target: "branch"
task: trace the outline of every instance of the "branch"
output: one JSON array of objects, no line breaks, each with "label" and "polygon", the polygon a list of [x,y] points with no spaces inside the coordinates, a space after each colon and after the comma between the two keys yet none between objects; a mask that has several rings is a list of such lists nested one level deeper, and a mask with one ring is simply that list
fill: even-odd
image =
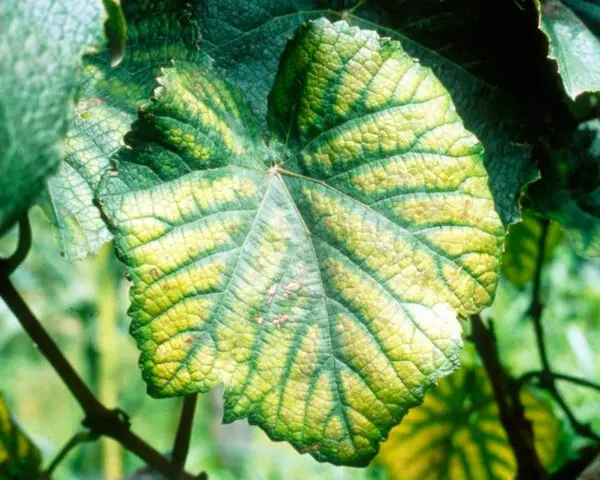
[{"label": "branch", "polygon": [[53,472],[56,468],[72,449],[81,443],[95,441],[98,437],[98,435],[89,431],[81,431],[83,432],[78,432],[72,437],[69,440],[63,447],[52,461],[46,470],[40,475],[40,480],[49,480]]},{"label": "branch", "polygon": [[85,413],[83,424],[95,434],[111,437],[140,458],[158,472],[170,479],[177,480],[192,480],[193,476],[174,467],[168,459],[132,432],[127,416],[118,410],[109,410],[98,401],[79,376],[23,300],[6,275],[0,274],[0,294],[10,309],[15,315],[23,327],[72,393]]},{"label": "branch", "polygon": [[17,248],[11,256],[7,258],[0,259],[1,272],[8,277],[25,259],[28,254],[32,244],[31,227],[27,213],[25,213],[20,219],[18,224],[19,226],[19,235]]},{"label": "branch", "polygon": [[502,366],[499,358],[494,334],[492,328],[486,328],[480,316],[475,314],[471,317],[472,327],[472,336],[477,350],[481,358],[488,377],[491,383],[494,396],[498,407],[500,419],[516,459],[518,478],[525,479],[533,478],[538,479],[547,479],[547,473],[540,460],[535,449],[533,431],[531,423],[524,415],[524,409],[519,397],[519,391],[516,381],[508,375]]},{"label": "branch", "polygon": [[533,323],[538,351],[539,353],[543,371],[548,373],[550,366],[545,341],[543,325],[541,321],[544,307],[541,300],[541,284],[543,265],[548,234],[549,222],[547,219],[541,218],[541,232],[539,240],[538,253],[536,261],[536,268],[534,274],[532,297],[529,309],[529,313],[533,321]]},{"label": "branch", "polygon": [[599,453],[585,469],[580,476],[580,480],[584,480],[588,479],[589,480],[598,479],[600,476],[600,455]]},{"label": "branch", "polygon": [[194,414],[196,409],[198,394],[192,394],[183,398],[182,408],[178,428],[172,453],[172,465],[182,471],[184,470],[187,457],[189,451],[190,441],[192,431]]},{"label": "branch", "polygon": [[[536,261],[536,268],[534,277],[531,303],[529,309],[529,314],[533,323],[537,347],[542,367],[542,371],[537,375],[539,380],[539,386],[548,391],[561,408],[567,417],[574,431],[579,435],[594,441],[600,443],[600,436],[593,431],[589,425],[580,423],[577,419],[557,388],[556,381],[556,375],[552,372],[545,340],[545,335],[542,320],[544,306],[541,299],[541,294],[542,272],[548,233],[549,222],[546,218],[541,220],[542,229],[539,241],[538,257]],[[572,382],[575,377],[569,377]],[[587,382],[589,386],[594,384]],[[580,384],[582,383],[577,379]]]},{"label": "branch", "polygon": [[551,474],[551,480],[558,480],[577,479],[582,480],[581,474],[600,453],[600,448],[596,446],[585,446],[577,452],[578,454],[576,457],[568,461],[562,465],[555,471]]},{"label": "branch", "polygon": [[103,415],[106,410],[85,384],[64,356],[54,341],[47,333],[16,290],[8,278],[0,275],[0,294],[4,300],[38,348],[44,355],[73,395],[87,416]]},{"label": "branch", "polygon": [[188,474],[182,474],[179,470],[174,468],[169,460],[130,431],[130,424],[127,416],[118,410],[109,410],[99,402],[75,371],[54,342],[14,288],[8,278],[0,277],[0,293],[8,306],[13,312],[24,328],[53,367],[79,403],[86,416],[82,424],[87,427],[95,434],[108,436],[116,440],[129,450],[137,455],[153,468],[167,477],[172,479],[187,478],[193,478]]},{"label": "branch", "polygon": [[[600,384],[595,383],[581,378],[566,374],[555,372],[553,371],[549,374],[556,380],[560,380],[569,382],[574,384],[592,389],[600,392]],[[543,371],[531,371],[522,375],[520,379],[519,378],[519,383],[524,384],[529,382],[534,378],[538,378],[542,377],[547,374]]]}]

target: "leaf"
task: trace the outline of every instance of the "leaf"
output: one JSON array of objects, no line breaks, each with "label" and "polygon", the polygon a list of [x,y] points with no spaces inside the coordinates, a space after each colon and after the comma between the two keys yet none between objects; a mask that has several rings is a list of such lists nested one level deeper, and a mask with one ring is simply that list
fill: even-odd
[{"label": "leaf", "polygon": [[[519,287],[523,287],[533,280],[540,247],[540,238],[542,234],[542,226],[541,219],[531,209],[522,209],[522,222],[512,226],[507,236],[502,261],[502,273],[509,281]],[[561,231],[556,223],[550,222],[548,226],[548,232],[546,237],[544,262],[549,261],[555,248],[561,240]]]},{"label": "leaf", "polygon": [[90,171],[78,170],[72,162],[62,162],[57,173],[47,180],[46,187],[40,197],[40,205],[50,221],[61,249],[61,254],[71,261],[83,258],[90,252],[97,252],[101,246],[112,238],[103,221],[99,211],[94,204],[94,192],[90,185],[94,182],[98,183],[108,160],[97,163],[91,157],[86,167]]},{"label": "leaf", "polygon": [[0,183],[0,234],[8,230],[42,191],[44,179],[57,168],[60,160],[60,145],[64,138],[67,128],[67,120],[78,85],[82,54],[102,42],[103,9],[100,2],[83,0],[46,0],[42,2],[35,0],[3,0],[0,4],[0,101],[0,168],[2,172]]},{"label": "leaf", "polygon": [[535,4],[539,12],[539,27],[547,37],[549,45],[549,57],[556,61],[561,78],[565,89],[570,98],[574,99],[583,93],[600,91],[600,40],[570,7],[584,14],[595,7],[582,0],[571,0],[567,1],[555,0],[548,0],[544,1],[536,0]]},{"label": "leaf", "polygon": [[600,120],[595,119],[581,124],[575,131],[567,148],[553,151],[551,161],[542,168],[542,180],[531,185],[527,192],[532,206],[537,212],[559,223],[564,231],[567,239],[578,254],[587,257],[596,257],[600,255]]},{"label": "leaf", "polygon": [[[482,368],[472,366],[463,368],[458,372],[442,380],[437,388],[430,392],[422,405],[409,412],[401,424],[391,431],[389,440],[381,445],[381,451],[376,460],[380,464],[386,467],[390,480],[407,480],[429,478],[442,478],[450,480],[485,480],[514,479],[517,473],[515,460],[508,439],[500,421],[498,411],[487,376]],[[537,396],[533,390],[522,390],[521,400],[525,408],[525,416],[532,421],[535,445],[540,459],[545,466],[550,466],[556,457],[561,423],[553,413],[551,405]]]},{"label": "leaf", "polygon": [[188,8],[183,6],[185,2],[148,2],[130,2],[125,5],[128,27],[128,54],[117,68],[111,68],[111,56],[105,51],[86,58],[83,87],[66,143],[66,156],[57,175],[49,180],[42,205],[55,227],[59,242],[67,258],[71,260],[83,258],[89,253],[96,253],[102,244],[112,238],[94,203],[95,191],[103,174],[109,168],[109,157],[123,144],[122,139],[134,120],[139,104],[150,96],[160,67],[167,66],[172,59],[180,61],[194,61],[198,53],[198,28],[195,24]]},{"label": "leaf", "polygon": [[[497,210],[506,226],[519,220],[518,202],[524,186],[537,178],[537,171],[530,158],[529,144],[535,133],[534,118],[541,109],[544,114],[557,96],[554,92],[541,94],[553,81],[540,81],[544,76],[543,54],[531,27],[527,13],[521,11],[515,2],[468,0],[424,0],[369,0],[342,11],[335,11],[330,5],[356,2],[241,0],[231,1],[207,0],[200,3],[199,14],[203,37],[202,47],[215,61],[216,66],[228,80],[242,88],[258,116],[266,115],[266,98],[276,73],[279,59],[287,40],[298,25],[307,20],[325,16],[331,20],[343,19],[362,28],[376,29],[381,34],[402,41],[407,52],[432,69],[449,91],[467,128],[474,132],[484,145],[486,153],[485,161]],[[530,76],[522,76],[523,65],[527,65]],[[512,35],[506,35],[505,27],[511,25]]]},{"label": "leaf", "polygon": [[2,395],[0,395],[0,477],[4,480],[18,480],[28,478],[36,478],[40,471],[41,461],[41,456],[38,449],[11,418],[6,404]]},{"label": "leaf", "polygon": [[102,0],[108,16],[105,26],[105,28],[111,54],[111,66],[116,66],[122,61],[125,51],[127,32],[127,26],[124,14],[121,5],[120,0]]},{"label": "leaf", "polygon": [[131,331],[141,351],[140,366],[150,394],[157,397],[203,392],[224,383],[225,422],[247,417],[276,440],[284,440],[319,460],[348,465],[366,465],[376,453],[378,443],[411,407],[420,403],[427,388],[458,367],[461,328],[456,318],[476,312],[492,301],[496,286],[503,229],[491,199],[479,141],[462,126],[449,95],[431,71],[406,54],[400,44],[367,31],[322,19],[302,26],[285,51],[269,100],[269,138],[263,137],[241,92],[221,80],[207,62],[196,67],[184,63],[163,71],[153,101],[144,105],[116,160],[116,171],[106,176],[100,187],[100,203],[115,235],[117,251],[132,276]]}]

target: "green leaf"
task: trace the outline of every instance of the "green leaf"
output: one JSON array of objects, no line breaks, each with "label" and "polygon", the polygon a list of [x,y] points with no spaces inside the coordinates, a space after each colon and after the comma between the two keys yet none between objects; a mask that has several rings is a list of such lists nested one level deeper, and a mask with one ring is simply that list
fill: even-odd
[{"label": "green leaf", "polygon": [[478,311],[492,301],[497,281],[503,229],[490,194],[479,141],[463,127],[449,95],[431,71],[409,56],[398,42],[380,38],[376,33],[321,19],[302,26],[287,47],[269,99],[268,120],[271,136],[261,136],[257,120],[239,92],[220,79],[207,62],[197,67],[176,63],[176,68],[164,70],[152,102],[145,104],[117,159],[116,171],[106,176],[100,187],[100,203],[115,235],[117,251],[132,276],[131,331],[141,351],[140,366],[150,394],[157,397],[203,392],[224,383],[225,422],[247,417],[277,440],[285,440],[319,460],[348,465],[365,465],[377,453],[378,443],[411,407],[420,403],[427,388],[458,367],[462,328],[457,319]]},{"label": "green leaf", "polygon": [[0,183],[0,234],[10,228],[16,220],[33,202],[43,188],[45,178],[57,168],[60,160],[60,146],[67,129],[67,121],[78,85],[82,54],[101,43],[103,36],[103,9],[100,1],[74,0],[40,2],[35,0],[3,0],[0,4],[0,106],[0,168],[2,172]]},{"label": "green leaf", "polygon": [[[540,240],[542,233],[542,219],[529,209],[522,209],[522,222],[511,226],[506,241],[502,261],[502,273],[509,281],[519,287],[523,287],[533,280],[540,249]],[[562,235],[557,223],[550,222],[546,239],[544,263],[550,259],[555,248],[560,242]]]},{"label": "green leaf", "polygon": [[7,406],[2,395],[0,395],[0,477],[4,480],[11,480],[32,479],[37,478],[40,471],[41,457],[39,450],[23,432],[10,416]]},{"label": "green leaf", "polygon": [[[266,115],[266,97],[271,88],[283,48],[297,26],[306,20],[325,16],[331,20],[343,19],[352,25],[377,30],[380,34],[402,41],[407,52],[432,69],[448,90],[467,128],[474,132],[484,145],[486,153],[485,161],[497,210],[506,226],[520,219],[518,203],[524,186],[537,178],[537,171],[530,159],[529,143],[535,130],[531,123],[532,114],[549,107],[555,95],[539,95],[552,81],[540,83],[535,73],[544,70],[543,53],[538,52],[537,40],[526,13],[521,11],[515,2],[465,0],[371,0],[341,11],[335,11],[330,5],[355,2],[331,2],[316,0],[293,1],[289,0],[208,0],[200,3],[199,13],[203,37],[202,47],[215,61],[216,66],[228,80],[242,88],[258,116]],[[524,63],[531,75],[524,77],[522,73]],[[505,27],[511,25],[512,35],[506,35]]]},{"label": "green leaf", "polygon": [[125,52],[127,33],[127,26],[124,14],[121,5],[120,0],[102,0],[108,16],[105,26],[105,28],[111,54],[111,66],[117,66],[122,60]]},{"label": "green leaf", "polygon": [[123,145],[122,139],[134,120],[139,105],[151,95],[155,80],[161,66],[167,66],[173,58],[180,62],[193,61],[198,55],[198,29],[188,8],[183,6],[184,2],[141,2],[130,2],[125,5],[128,27],[127,53],[119,67],[111,68],[111,53],[106,51],[86,58],[83,87],[72,124],[68,133],[65,151],[66,155],[57,175],[49,180],[42,205],[55,227],[57,236],[66,257],[71,260],[80,259],[91,253],[96,253],[102,244],[111,238],[98,209],[94,203],[95,192],[102,176],[109,166],[109,157]]},{"label": "green leaf", "polygon": [[[423,404],[410,412],[399,426],[391,431],[389,440],[382,445],[376,462],[386,467],[390,480],[419,480],[425,478],[444,478],[450,480],[491,480],[515,478],[517,471],[513,453],[501,423],[489,380],[481,367],[463,367],[460,371],[441,381],[438,387],[428,395]],[[554,414],[551,405],[532,390],[524,389],[521,394],[521,400],[525,408],[525,416],[532,422],[536,449],[541,461],[547,467],[551,465],[556,457],[561,423]]]},{"label": "green leaf", "polygon": [[567,148],[553,151],[550,162],[542,167],[542,180],[531,185],[527,192],[532,206],[539,213],[561,225],[567,239],[578,254],[587,257],[600,257],[600,120],[595,119],[581,124],[572,135],[571,142]]},{"label": "green leaf", "polygon": [[549,46],[549,57],[556,61],[561,78],[565,89],[570,98],[574,99],[583,93],[600,91],[600,40],[569,6],[585,15],[586,11],[592,14],[594,6],[582,0],[570,0],[566,2],[559,0],[548,0],[544,1],[536,0],[535,4],[538,9],[540,18],[539,23],[540,28],[548,38]]}]

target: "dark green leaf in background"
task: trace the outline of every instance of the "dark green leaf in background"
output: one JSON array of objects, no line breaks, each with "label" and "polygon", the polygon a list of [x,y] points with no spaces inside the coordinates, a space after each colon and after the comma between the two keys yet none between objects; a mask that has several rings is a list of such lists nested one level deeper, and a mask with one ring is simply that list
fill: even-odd
[{"label": "dark green leaf in background", "polygon": [[[529,209],[522,209],[522,222],[511,226],[505,244],[505,249],[502,260],[502,272],[505,278],[517,286],[521,288],[533,280],[540,249],[540,240],[542,233],[542,222],[545,221]],[[545,245],[545,261],[549,260],[555,248],[561,240],[561,232],[557,223],[551,221],[548,226],[548,232]]]},{"label": "dark green leaf in background", "polygon": [[579,125],[572,135],[569,145],[563,149],[553,151],[549,162],[543,166],[541,180],[530,186],[528,193],[532,205],[536,211],[559,223],[565,232],[566,237],[578,254],[588,257],[600,257],[600,120],[592,120]]}]

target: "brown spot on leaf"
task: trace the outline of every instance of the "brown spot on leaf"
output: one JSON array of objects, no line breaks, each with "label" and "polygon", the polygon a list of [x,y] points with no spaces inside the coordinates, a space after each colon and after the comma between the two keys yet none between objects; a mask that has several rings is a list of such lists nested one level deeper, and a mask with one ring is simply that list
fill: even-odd
[{"label": "brown spot on leaf", "polygon": [[286,298],[290,298],[290,296],[296,292],[301,289],[302,285],[300,283],[296,282],[291,282],[284,287],[284,297]]},{"label": "brown spot on leaf", "polygon": [[76,109],[79,113],[86,111],[87,111],[88,108],[101,105],[104,103],[102,99],[97,97],[93,97],[81,101],[77,104]]},{"label": "brown spot on leaf", "polygon": [[277,327],[279,327],[285,323],[289,318],[290,317],[286,314],[280,314],[273,320],[273,324]]},{"label": "brown spot on leaf", "polygon": [[320,444],[318,443],[312,443],[314,444],[299,447],[298,450],[301,454],[318,451],[320,450]]},{"label": "brown spot on leaf", "polygon": [[467,199],[465,202],[465,203],[461,217],[464,221],[465,220],[468,218],[470,209],[471,209],[472,204],[472,200],[471,199]]}]

